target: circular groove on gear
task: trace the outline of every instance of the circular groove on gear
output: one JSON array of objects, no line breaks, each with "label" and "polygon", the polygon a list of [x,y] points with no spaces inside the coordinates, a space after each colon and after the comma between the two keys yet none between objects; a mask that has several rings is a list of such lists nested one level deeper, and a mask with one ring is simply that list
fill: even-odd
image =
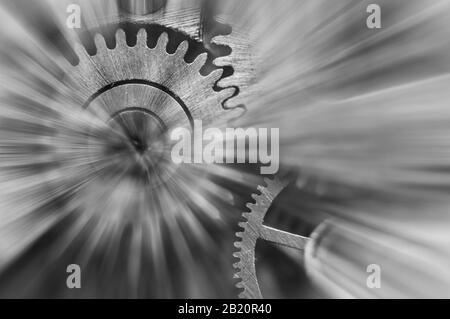
[{"label": "circular groove on gear", "polygon": [[121,114],[126,112],[130,112],[135,111],[144,113],[151,116],[158,121],[159,125],[165,130],[167,130],[167,127],[163,120],[155,113],[145,108],[137,107],[130,107],[118,111],[112,114],[110,118],[110,120],[112,120],[117,116]]},{"label": "circular groove on gear", "polygon": [[158,89],[171,96],[182,108],[189,120],[191,127],[195,126],[194,125],[194,120],[187,106],[181,98],[176,94],[170,90],[166,87],[158,83],[147,80],[141,79],[131,79],[125,80],[115,82],[108,85],[102,88],[89,97],[87,101],[82,105],[83,109],[87,109],[94,100],[101,95],[106,92],[117,87],[130,84],[138,84],[147,85]]}]

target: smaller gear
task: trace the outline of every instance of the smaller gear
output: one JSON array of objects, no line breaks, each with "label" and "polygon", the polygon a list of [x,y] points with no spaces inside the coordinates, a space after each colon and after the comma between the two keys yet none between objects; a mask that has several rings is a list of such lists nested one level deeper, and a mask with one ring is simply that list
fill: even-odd
[{"label": "smaller gear", "polygon": [[225,18],[220,17],[215,20],[223,24],[228,25],[233,29],[230,35],[217,35],[212,40],[213,45],[226,46],[231,48],[231,54],[216,58],[213,62],[218,67],[222,67],[232,66],[234,71],[233,74],[220,80],[217,85],[222,88],[234,88],[237,90],[234,96],[227,100],[225,104],[227,108],[234,108],[241,107],[248,104],[248,99],[257,92],[256,83],[256,71],[257,59],[249,35],[244,31],[234,29],[240,29],[231,22]]},{"label": "smaller gear", "polygon": [[269,242],[304,251],[305,247],[309,241],[309,238],[287,232],[264,225],[264,219],[270,207],[275,199],[288,184],[278,179],[271,180],[265,179],[266,186],[258,186],[259,194],[253,194],[252,197],[256,202],[247,204],[250,211],[242,214],[246,221],[238,224],[244,230],[235,234],[241,239],[235,243],[235,247],[240,250],[233,255],[240,260],[233,266],[238,270],[234,277],[241,280],[235,285],[239,288],[244,290],[239,294],[239,298],[258,299],[262,298],[255,269],[255,249],[258,238]]},{"label": "smaller gear", "polygon": [[231,66],[234,72],[229,76],[222,78],[217,85],[222,88],[235,88],[236,92],[231,98],[225,101],[226,108],[246,107],[246,109],[251,105],[252,97],[257,96],[261,92],[258,82],[258,72],[260,72],[260,56],[257,43],[255,41],[255,27],[259,22],[258,18],[255,14],[255,8],[261,6],[260,1],[244,1],[230,0],[225,3],[219,5],[214,20],[219,24],[228,26],[231,31],[229,34],[220,34],[213,37],[211,41],[213,45],[230,47],[231,51],[228,55],[218,57],[212,62],[218,67],[224,67]]}]

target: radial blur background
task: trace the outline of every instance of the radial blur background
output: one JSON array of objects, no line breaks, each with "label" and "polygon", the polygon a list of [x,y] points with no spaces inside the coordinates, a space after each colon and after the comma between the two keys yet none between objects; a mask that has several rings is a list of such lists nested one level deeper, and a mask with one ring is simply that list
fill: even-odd
[{"label": "radial blur background", "polygon": [[[232,121],[228,126],[280,128],[280,176],[292,182],[275,200],[265,219],[266,225],[304,236],[318,235],[313,255],[260,241],[256,247],[256,272],[264,298],[450,298],[450,103],[450,2],[446,0],[380,0],[382,29],[368,29],[366,7],[375,1],[343,0],[185,1],[156,1],[142,13],[137,1],[87,0],[0,0],[0,298],[236,298],[239,292],[233,274],[235,234],[251,196],[263,182],[258,165],[193,165],[181,167],[156,187],[120,171],[135,164],[130,157],[97,152],[96,146],[110,144],[111,136],[91,113],[82,111],[79,92],[66,81],[72,66],[77,65],[76,43],[82,43],[90,55],[97,54],[93,35],[102,33],[110,50],[114,47],[117,28],[125,30],[128,44],[132,45],[140,28],[145,28],[152,43],[165,31],[169,36],[168,52],[173,53],[184,39],[191,44],[184,60],[191,63],[204,51],[209,55],[200,73],[205,77],[216,69],[214,60],[230,61],[214,89],[220,92],[220,83],[228,83],[235,93],[223,106],[246,109],[245,114]],[[81,265],[82,289],[68,289],[66,268],[71,264]],[[69,29],[66,24],[69,4],[81,5],[81,29]],[[367,266],[375,264],[381,268],[381,287],[373,290],[367,286]],[[156,169],[150,179],[161,177]],[[196,3],[193,11],[187,3]]]}]

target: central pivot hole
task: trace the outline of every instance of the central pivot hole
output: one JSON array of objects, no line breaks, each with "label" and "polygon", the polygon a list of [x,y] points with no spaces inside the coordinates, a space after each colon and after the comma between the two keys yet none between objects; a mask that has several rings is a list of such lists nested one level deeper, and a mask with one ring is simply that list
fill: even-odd
[{"label": "central pivot hole", "polygon": [[132,137],[131,140],[131,142],[137,152],[141,154],[145,153],[146,150],[147,152],[148,147],[146,141],[144,141],[138,138],[134,137]]},{"label": "central pivot hole", "polygon": [[141,108],[128,108],[115,113],[107,123],[120,138],[110,145],[109,152],[110,156],[121,159],[121,166],[127,170],[132,175],[136,177],[143,176],[148,176],[150,172],[154,172],[162,160],[167,148],[166,131],[166,127],[159,117],[147,109]]}]

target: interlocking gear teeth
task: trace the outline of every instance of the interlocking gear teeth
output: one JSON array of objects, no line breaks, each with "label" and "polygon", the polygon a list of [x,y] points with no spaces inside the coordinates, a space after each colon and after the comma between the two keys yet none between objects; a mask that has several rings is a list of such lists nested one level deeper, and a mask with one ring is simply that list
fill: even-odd
[{"label": "interlocking gear teeth", "polygon": [[219,17],[215,19],[220,23],[229,24],[232,28],[231,34],[227,35],[219,35],[214,37],[211,42],[216,45],[231,47],[231,53],[228,55],[216,58],[213,62],[217,67],[225,67],[229,66],[233,67],[234,73],[231,75],[220,80],[217,85],[222,88],[227,88],[232,87],[236,89],[235,95],[226,101],[224,107],[231,109],[246,106],[249,98],[255,91],[255,84],[256,80],[255,76],[256,70],[256,57],[253,52],[253,47],[250,42],[249,37],[245,32],[236,31],[231,24],[227,23],[226,19]]},{"label": "interlocking gear teeth", "polygon": [[[264,218],[273,202],[273,201],[286,186],[288,184],[276,178],[272,180],[265,178],[265,186],[258,186],[259,194],[253,194],[252,197],[256,203],[248,203],[247,206],[251,211],[243,213],[244,222],[240,222],[238,226],[244,230],[236,233],[237,240],[234,245],[239,250],[232,255],[239,260],[233,266],[237,271],[233,277],[239,279],[236,287],[243,290],[239,295],[240,298],[244,298],[253,299],[251,298],[261,299],[262,296],[256,276],[255,265],[255,249],[257,240],[260,238],[282,245],[302,250],[308,241],[308,239],[304,237],[264,226],[263,224]],[[267,234],[268,230],[275,232],[271,234]]]},{"label": "interlocking gear teeth", "polygon": [[[188,48],[188,42],[182,42],[173,54],[167,53],[167,47],[169,40],[167,33],[163,33],[159,38],[155,47],[150,49],[147,45],[147,33],[145,29],[139,29],[135,46],[131,47],[127,45],[125,32],[120,28],[116,33],[116,47],[112,49],[107,48],[104,37],[99,34],[94,35],[97,52],[94,56],[89,56],[82,44],[76,44],[74,48],[79,58],[79,64],[75,66],[67,79],[80,94],[82,99],[87,101],[106,88],[112,87],[125,81],[147,82],[154,86],[161,86],[175,98],[185,105],[184,111],[191,120],[200,119],[207,123],[212,121],[232,119],[242,114],[233,110],[227,110],[222,107],[222,103],[234,94],[230,88],[216,92],[213,87],[222,74],[223,70],[217,70],[206,76],[201,75],[200,71],[207,61],[207,53],[200,54],[192,63],[185,62],[184,58]],[[164,113],[162,119],[169,124],[173,124],[181,119],[181,109],[175,110],[172,104],[167,111],[157,105],[146,106],[157,114]],[[130,106],[134,103],[145,102],[137,96],[130,96],[131,88],[121,98],[125,99],[124,103]]]}]

